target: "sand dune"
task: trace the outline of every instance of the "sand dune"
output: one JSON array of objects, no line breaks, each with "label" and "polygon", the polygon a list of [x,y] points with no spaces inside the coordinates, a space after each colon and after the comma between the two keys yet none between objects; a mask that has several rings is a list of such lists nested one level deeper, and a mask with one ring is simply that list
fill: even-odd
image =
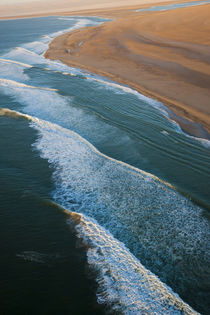
[{"label": "sand dune", "polygon": [[[78,66],[109,77],[119,82],[125,83],[146,94],[162,101],[171,107],[176,114],[202,124],[206,129],[210,130],[209,124],[210,120],[210,23],[209,15],[210,5],[185,8],[171,11],[142,13],[131,10],[120,10],[108,14],[115,16],[115,20],[97,27],[92,27],[75,31],[56,38],[51,44],[46,54],[46,58],[58,59],[69,65]],[[191,133],[199,133],[198,129],[190,126],[184,121],[176,117],[182,125],[183,129]],[[65,49],[69,49],[71,53],[67,53]],[[82,42],[82,45],[77,45]]]}]

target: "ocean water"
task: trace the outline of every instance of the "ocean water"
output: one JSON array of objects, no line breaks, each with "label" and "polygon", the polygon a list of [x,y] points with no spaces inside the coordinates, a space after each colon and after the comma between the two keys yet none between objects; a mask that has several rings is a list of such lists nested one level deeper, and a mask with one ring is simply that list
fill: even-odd
[{"label": "ocean water", "polygon": [[193,137],[184,133],[176,122],[169,119],[164,105],[146,97],[128,87],[90,73],[66,66],[60,62],[47,60],[43,55],[52,39],[67,30],[104,23],[105,19],[84,17],[46,17],[20,20],[0,21],[0,169],[1,200],[0,213],[1,254],[0,267],[1,276],[0,295],[1,314],[104,314],[108,312],[112,314],[194,314],[198,312],[209,314],[209,182],[210,140]]},{"label": "ocean water", "polygon": [[183,3],[171,4],[167,5],[155,6],[143,9],[136,10],[138,11],[136,12],[153,11],[165,11],[172,10],[180,8],[184,8],[194,6],[198,6],[202,5],[209,4],[210,2],[209,0],[204,0],[202,1],[191,1]]}]

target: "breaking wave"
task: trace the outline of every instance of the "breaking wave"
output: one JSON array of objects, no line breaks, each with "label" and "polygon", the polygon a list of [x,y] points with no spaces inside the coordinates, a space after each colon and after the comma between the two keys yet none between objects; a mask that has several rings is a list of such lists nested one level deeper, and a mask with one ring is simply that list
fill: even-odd
[{"label": "breaking wave", "polygon": [[72,211],[80,212],[97,220],[99,224],[109,230],[113,236],[125,244],[131,251],[146,267],[156,274],[165,282],[172,286],[174,290],[182,295],[189,291],[196,296],[195,277],[200,284],[205,283],[209,257],[208,249],[209,233],[209,222],[202,214],[202,210],[188,199],[177,192],[168,185],[163,183],[153,176],[123,163],[110,158],[102,154],[88,142],[74,132],[46,123],[32,126],[40,132],[40,137],[35,146],[41,153],[41,157],[45,158],[55,167],[54,178],[56,185],[56,190],[53,197],[59,204]]},{"label": "breaking wave", "polygon": [[186,304],[168,287],[164,284],[153,274],[144,267],[137,258],[133,256],[123,243],[114,238],[107,230],[102,227],[94,220],[84,215],[79,215],[74,213],[70,213],[70,224],[76,219],[76,230],[79,237],[88,249],[87,254],[88,262],[93,269],[97,271],[97,281],[99,285],[97,295],[99,303],[106,304],[115,311],[120,311],[121,314],[184,314],[198,314]]},{"label": "breaking wave", "polygon": [[[36,129],[39,133],[39,138],[33,146],[40,151],[42,157],[46,159],[55,167],[54,178],[56,185],[54,200],[69,210],[70,220],[76,222],[76,229],[78,236],[87,247],[88,263],[97,271],[98,293],[98,302],[107,304],[114,310],[120,311],[124,314],[140,313],[161,314],[197,314],[186,304],[168,287],[142,265],[148,258],[152,264],[152,269],[161,270],[161,260],[163,260],[161,277],[180,270],[173,270],[175,264],[186,263],[186,252],[192,262],[188,267],[188,281],[196,260],[199,264],[205,261],[206,239],[208,224],[201,215],[201,210],[167,184],[152,175],[106,156],[98,151],[94,146],[74,132],[43,120],[7,109],[0,109],[0,115],[29,119],[31,127]],[[181,270],[179,281],[183,281],[183,270]],[[31,258],[24,253],[21,257]]]},{"label": "breaking wave", "polygon": [[[138,257],[145,266],[160,276],[163,281],[175,285],[176,291],[180,291],[179,285],[183,287],[189,283],[192,290],[195,274],[199,274],[199,282],[205,281],[208,258],[208,243],[209,227],[208,222],[202,215],[202,210],[167,184],[160,181],[152,175],[106,156],[101,153],[87,141],[74,132],[48,122],[31,117],[31,126],[39,131],[40,137],[35,146],[41,153],[41,157],[45,158],[55,167],[54,178],[56,185],[54,196],[55,201],[71,211],[75,211],[93,218],[106,229],[110,231],[114,237],[118,239],[126,245],[136,257]],[[29,115],[25,115],[28,120]]]},{"label": "breaking wave", "polygon": [[32,67],[30,65],[16,61],[11,60],[3,59],[0,58],[1,78],[26,81],[30,78],[25,74],[24,73],[24,69]]}]

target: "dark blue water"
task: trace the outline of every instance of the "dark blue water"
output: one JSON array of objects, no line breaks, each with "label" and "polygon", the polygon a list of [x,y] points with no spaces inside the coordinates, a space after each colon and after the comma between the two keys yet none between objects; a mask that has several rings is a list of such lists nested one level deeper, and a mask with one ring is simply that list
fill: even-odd
[{"label": "dark blue water", "polygon": [[[208,293],[209,255],[208,247],[209,229],[209,141],[184,134],[178,125],[168,118],[164,105],[148,98],[127,87],[80,70],[67,67],[59,62],[46,60],[43,55],[51,39],[68,29],[95,25],[105,20],[97,18],[49,17],[20,20],[0,21],[0,72],[1,188],[1,231],[4,242],[1,246],[2,259],[0,268],[3,272],[1,288],[2,309],[5,314],[25,313],[44,314],[102,314],[105,306],[124,314],[138,314],[149,308],[151,313],[166,314],[171,313],[169,305],[181,305],[173,293],[171,298],[167,288],[155,277],[150,278],[149,269],[193,307],[197,310],[207,314],[209,299]],[[184,303],[172,312],[182,313],[181,308],[187,313],[187,307]],[[66,224],[66,218],[73,222],[76,229]],[[77,247],[78,238],[83,245]]]},{"label": "dark blue water", "polygon": [[173,10],[175,9],[189,7],[194,6],[198,6],[202,5],[209,4],[210,2],[209,0],[205,0],[201,1],[192,1],[183,3],[171,4],[167,5],[155,6],[148,8],[136,10],[140,12],[149,11],[164,11]]}]

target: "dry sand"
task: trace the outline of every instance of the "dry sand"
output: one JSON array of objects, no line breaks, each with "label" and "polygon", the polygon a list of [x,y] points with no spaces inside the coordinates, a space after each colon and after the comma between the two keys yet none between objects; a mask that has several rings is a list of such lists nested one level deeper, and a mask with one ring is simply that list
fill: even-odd
[{"label": "dry sand", "polygon": [[[135,11],[121,8],[121,10],[103,11],[103,15],[114,16],[114,21],[95,27],[86,28],[62,35],[51,42],[50,47],[45,56],[51,59],[58,59],[71,66],[76,66],[107,77],[130,86],[144,94],[161,101],[172,109],[175,114],[200,124],[210,132],[210,22],[210,5],[201,6],[178,9],[170,11],[140,13]],[[184,130],[192,134],[203,137],[208,137],[199,126],[193,125],[174,115],[173,118],[179,122]],[[91,13],[101,15],[99,10]]]}]

